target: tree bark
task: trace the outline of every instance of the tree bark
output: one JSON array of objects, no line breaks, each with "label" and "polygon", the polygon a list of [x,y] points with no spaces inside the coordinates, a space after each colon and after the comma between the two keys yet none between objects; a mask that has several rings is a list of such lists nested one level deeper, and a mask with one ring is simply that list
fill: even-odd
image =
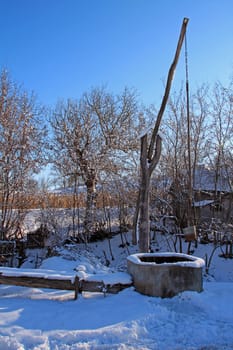
[{"label": "tree bark", "polygon": [[138,226],[138,221],[139,213],[140,207],[139,209],[140,203],[140,196],[141,192],[139,188],[137,198],[135,211],[133,219],[133,223],[132,236],[132,243],[133,245],[137,245],[138,241],[138,234],[137,230]]},{"label": "tree bark", "polygon": [[139,248],[140,252],[149,252],[150,248],[150,233],[149,212],[149,201],[150,179],[153,171],[158,163],[161,153],[161,148],[162,140],[160,136],[157,136],[155,148],[151,163],[148,162],[147,157],[147,134],[141,138],[141,155],[140,159],[141,171],[140,197],[139,212],[140,221],[139,226]]},{"label": "tree bark", "polygon": [[149,252],[149,243],[150,245],[149,238],[149,185],[150,181],[149,174],[149,169],[147,165],[147,134],[141,138],[141,156],[140,160],[141,170],[141,175],[140,198],[140,202],[139,209],[140,213],[139,234],[139,248],[140,252]]},{"label": "tree bark", "polygon": [[90,173],[86,182],[87,193],[86,206],[85,223],[84,227],[87,240],[88,241],[91,235],[94,231],[95,216],[96,204],[96,177],[94,173]]}]

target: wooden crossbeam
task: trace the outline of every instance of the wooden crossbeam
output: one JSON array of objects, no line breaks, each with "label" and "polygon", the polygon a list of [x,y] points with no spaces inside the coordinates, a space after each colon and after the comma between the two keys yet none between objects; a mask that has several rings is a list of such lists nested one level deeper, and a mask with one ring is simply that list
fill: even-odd
[{"label": "wooden crossbeam", "polygon": [[21,286],[33,288],[47,288],[51,289],[68,290],[73,290],[75,293],[74,299],[77,299],[79,291],[79,279],[76,275],[73,282],[70,278],[68,279],[59,279],[50,275],[49,278],[45,277],[27,276],[26,275],[22,276],[7,276],[0,272],[0,284],[11,285]]},{"label": "wooden crossbeam", "polygon": [[[75,294],[74,299],[76,300],[78,297],[78,293],[81,293],[85,291],[90,292],[101,292],[105,294],[110,293],[115,294],[126,288],[130,287],[134,283],[123,283],[105,284],[102,280],[98,281],[85,280],[81,279],[77,276],[69,276],[61,275],[61,278],[59,278],[57,273],[51,274],[46,274],[43,276],[41,270],[36,277],[36,269],[34,275],[27,274],[26,270],[22,269],[7,268],[1,267],[0,270],[0,284],[21,286],[33,288],[44,288],[64,290],[73,290]],[[14,273],[18,269],[19,274]]]},{"label": "wooden crossbeam", "polygon": [[126,288],[128,288],[132,286],[133,285],[132,281],[131,283],[121,283],[107,284],[102,281],[96,281],[80,280],[79,283],[79,290],[82,292],[88,291],[89,292],[102,292],[105,294],[107,293],[116,294]]}]

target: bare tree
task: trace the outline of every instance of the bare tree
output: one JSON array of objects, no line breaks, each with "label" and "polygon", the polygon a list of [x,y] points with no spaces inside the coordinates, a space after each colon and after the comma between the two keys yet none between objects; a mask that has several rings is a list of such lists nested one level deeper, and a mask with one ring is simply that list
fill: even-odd
[{"label": "bare tree", "polygon": [[[178,94],[174,93],[169,99],[167,112],[162,126],[164,145],[164,150],[161,157],[162,159],[160,167],[172,184],[171,191],[174,213],[177,217],[180,225],[183,226],[187,224],[188,190],[188,174],[189,170],[187,146],[187,129],[188,129],[186,113],[186,103],[183,89],[181,88]],[[208,94],[208,88],[204,85],[190,96],[190,139],[191,165],[192,177],[194,183],[197,166],[206,161],[209,148],[209,131],[208,124],[209,108],[208,103],[209,99]]]},{"label": "bare tree", "polygon": [[[233,197],[232,178],[232,145],[233,123],[232,119],[233,113],[233,85],[232,81],[228,87],[223,86],[220,82],[217,82],[213,88],[210,101],[210,114],[212,122],[211,125],[211,141],[209,147],[211,151],[209,154],[209,161],[215,172],[215,199],[221,201],[221,195],[222,191],[226,190],[226,182],[229,191],[231,192],[231,197]],[[229,208],[227,214],[223,219],[229,221],[231,212],[232,200],[229,200]]]},{"label": "bare tree", "polygon": [[79,101],[72,101],[62,102],[58,104],[51,119],[51,123],[54,134],[53,145],[54,161],[54,165],[62,175],[70,176],[74,174],[82,179],[87,189],[85,222],[85,231],[88,237],[93,230],[94,224],[94,213],[96,201],[96,185],[102,175],[110,174],[112,172],[117,173],[121,167],[122,163],[120,161],[125,155],[136,147],[135,126],[138,113],[135,93],[126,89],[120,95],[116,96],[106,92],[105,89],[94,89],[89,93],[84,94]]},{"label": "bare tree", "polygon": [[41,126],[41,122],[38,117],[41,111],[36,104],[35,97],[25,92],[16,84],[10,79],[9,75],[6,71],[2,71],[0,77],[0,204],[1,208],[0,215],[0,229],[1,239],[6,239],[10,237],[15,237],[20,231],[21,222],[24,211],[22,210],[24,194],[26,193],[30,178],[32,174],[40,170],[40,166],[44,163],[43,156],[43,142],[46,131]]}]

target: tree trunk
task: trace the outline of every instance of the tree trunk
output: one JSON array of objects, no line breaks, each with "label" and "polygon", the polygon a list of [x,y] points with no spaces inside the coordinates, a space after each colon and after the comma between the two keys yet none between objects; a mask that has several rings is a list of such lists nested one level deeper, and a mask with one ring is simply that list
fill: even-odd
[{"label": "tree trunk", "polygon": [[133,245],[137,245],[138,241],[138,221],[140,206],[140,196],[141,192],[139,189],[138,193],[136,205],[135,211],[133,219],[133,223],[132,236],[132,243]]},{"label": "tree trunk", "polygon": [[150,243],[149,235],[150,231],[149,224],[149,188],[150,180],[149,169],[147,165],[147,134],[141,138],[141,156],[140,160],[141,168],[141,176],[140,199],[140,203],[139,208],[140,212],[139,235],[139,248],[140,252],[148,252]]},{"label": "tree trunk", "polygon": [[162,139],[158,134],[156,141],[155,147],[152,158],[151,162],[148,162],[147,155],[147,134],[141,138],[141,155],[140,159],[141,171],[140,197],[139,212],[139,248],[140,252],[149,252],[150,244],[150,233],[149,210],[149,199],[150,179],[154,169],[158,163],[161,153],[161,149]]},{"label": "tree trunk", "polygon": [[87,180],[86,182],[87,192],[86,205],[86,209],[84,227],[85,232],[87,240],[88,241],[91,235],[94,231],[95,218],[96,204],[96,178],[95,174],[90,174],[92,175],[89,175]]}]

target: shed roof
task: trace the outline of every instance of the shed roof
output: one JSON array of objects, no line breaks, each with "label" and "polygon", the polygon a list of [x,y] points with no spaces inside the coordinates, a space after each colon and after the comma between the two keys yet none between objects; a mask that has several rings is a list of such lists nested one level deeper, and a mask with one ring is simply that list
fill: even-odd
[{"label": "shed roof", "polygon": [[225,169],[221,168],[216,172],[216,171],[209,168],[205,166],[199,166],[196,170],[194,175],[193,184],[193,189],[197,191],[207,191],[228,192],[232,192],[232,187],[231,180],[228,173]]}]

